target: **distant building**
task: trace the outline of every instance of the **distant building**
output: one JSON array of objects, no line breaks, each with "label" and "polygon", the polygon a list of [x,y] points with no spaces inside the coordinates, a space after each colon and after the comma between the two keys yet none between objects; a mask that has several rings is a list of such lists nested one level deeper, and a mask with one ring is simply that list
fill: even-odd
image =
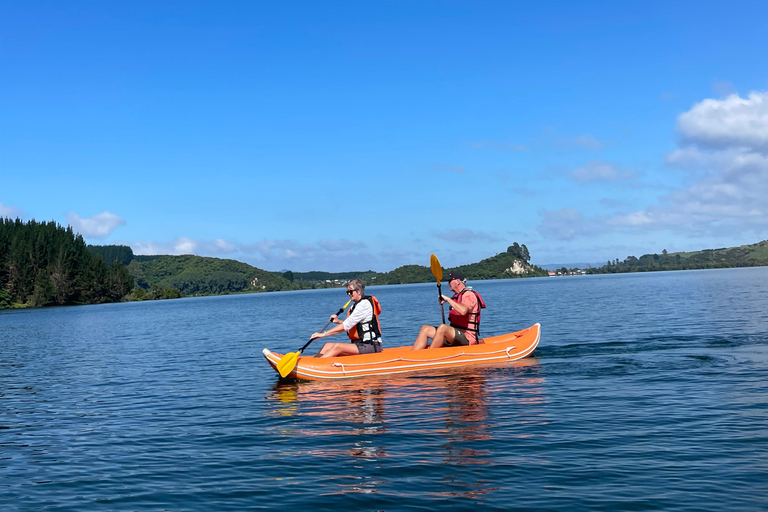
[{"label": "distant building", "polygon": [[551,270],[548,271],[548,276],[553,277],[557,275],[555,271]]}]

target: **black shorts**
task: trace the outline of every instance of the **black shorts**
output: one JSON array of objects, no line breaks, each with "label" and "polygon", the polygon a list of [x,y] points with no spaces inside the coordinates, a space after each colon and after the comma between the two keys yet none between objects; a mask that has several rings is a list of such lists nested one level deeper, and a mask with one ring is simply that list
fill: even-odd
[{"label": "black shorts", "polygon": [[378,353],[382,351],[382,347],[381,342],[369,343],[364,343],[357,342],[353,343],[357,346],[359,354],[363,354]]}]

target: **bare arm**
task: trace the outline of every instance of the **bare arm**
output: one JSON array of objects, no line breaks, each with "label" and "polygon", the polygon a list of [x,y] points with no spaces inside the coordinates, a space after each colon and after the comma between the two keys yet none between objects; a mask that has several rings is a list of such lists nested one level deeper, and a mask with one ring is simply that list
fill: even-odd
[{"label": "bare arm", "polygon": [[444,295],[442,295],[443,301],[448,303],[458,314],[462,316],[466,315],[470,312],[470,308],[466,305],[459,303],[455,301],[451,298]]},{"label": "bare arm", "polygon": [[314,333],[311,337],[312,339],[321,338],[338,334],[345,331],[344,330],[343,324],[339,324],[324,332],[318,332]]}]

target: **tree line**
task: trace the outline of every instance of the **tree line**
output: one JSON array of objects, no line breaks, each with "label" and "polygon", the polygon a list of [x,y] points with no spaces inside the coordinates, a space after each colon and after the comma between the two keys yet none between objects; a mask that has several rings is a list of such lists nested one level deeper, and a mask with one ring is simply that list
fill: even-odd
[{"label": "tree line", "polygon": [[74,233],[71,227],[65,228],[54,222],[21,221],[4,218],[0,220],[0,309],[20,305],[36,307],[50,305],[81,304],[95,304],[122,300],[133,289],[133,280],[124,264],[117,262],[108,266],[102,256],[92,254],[88,249],[81,235]]}]

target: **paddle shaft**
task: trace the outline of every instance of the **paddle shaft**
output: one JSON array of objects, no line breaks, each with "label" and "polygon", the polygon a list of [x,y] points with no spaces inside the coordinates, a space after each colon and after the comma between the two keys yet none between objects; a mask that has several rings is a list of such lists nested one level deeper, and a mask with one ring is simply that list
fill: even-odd
[{"label": "paddle shaft", "polygon": [[[299,351],[299,353],[303,353],[303,352],[316,338],[311,338]],[[329,320],[325,325],[319,332],[323,331],[329,326],[332,321],[330,318]],[[343,313],[344,309],[343,307],[338,310],[339,311],[335,314],[337,317]]]},{"label": "paddle shaft", "polygon": [[438,297],[441,309],[442,319],[442,323],[444,324],[446,323],[445,316],[443,301],[442,299],[441,286],[440,282],[438,281],[437,285],[438,289]]}]

